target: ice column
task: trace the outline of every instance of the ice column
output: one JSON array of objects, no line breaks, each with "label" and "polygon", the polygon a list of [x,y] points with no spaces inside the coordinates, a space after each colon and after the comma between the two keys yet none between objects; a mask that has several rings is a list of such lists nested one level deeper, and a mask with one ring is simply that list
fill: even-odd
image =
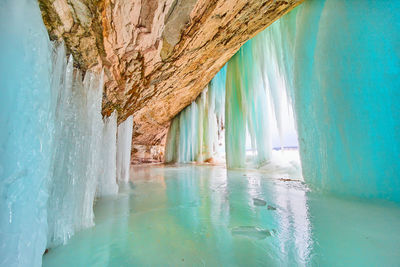
[{"label": "ice column", "polygon": [[178,162],[183,163],[194,162],[213,161],[221,157],[224,153],[223,143],[224,119],[224,104],[225,80],[226,72],[224,67],[217,75],[209,85],[194,102],[183,110],[172,120],[167,138],[165,162]]},{"label": "ice column", "polygon": [[172,162],[176,162],[178,157],[179,141],[179,123],[180,117],[176,116],[171,122],[167,136],[165,151],[165,162],[169,163]]},{"label": "ice column", "polygon": [[[226,163],[229,168],[260,167],[268,163],[273,163],[272,148],[298,147],[296,128],[293,111],[293,100],[294,96],[293,83],[293,44],[291,35],[297,27],[287,27],[286,21],[295,22],[292,17],[286,16],[275,23],[242,46],[238,52],[228,63],[226,90]],[[291,11],[295,14],[298,11]]]},{"label": "ice column", "polygon": [[227,167],[245,167],[246,151],[246,118],[244,113],[241,109],[243,96],[242,95],[240,75],[240,57],[238,53],[232,57],[228,63],[227,70],[226,91],[225,126],[226,124],[225,137],[226,159]]},{"label": "ice column", "polygon": [[102,153],[103,137],[103,122],[101,114],[101,105],[103,86],[102,77],[88,71],[83,80],[80,71],[74,69],[72,57],[66,63],[64,45],[59,45],[56,51],[52,76],[52,82],[53,92],[58,93],[55,117],[55,126],[51,175],[48,185],[49,194],[48,209],[48,247],[54,246],[65,243],[76,231],[93,225],[93,205],[98,182],[105,164]]},{"label": "ice column", "polygon": [[99,196],[118,192],[115,181],[116,149],[116,117],[115,113],[103,123],[101,112],[103,85],[102,75],[87,71],[82,81],[82,72],[73,67],[72,56],[67,61],[64,44],[54,46],[50,42],[36,1],[27,0],[5,1],[0,4],[0,54],[0,124],[2,128],[0,132],[0,195],[0,266],[40,266],[43,253],[46,247],[53,247],[63,243],[78,230],[93,225],[93,205],[97,190]]},{"label": "ice column", "polygon": [[256,153],[253,160],[256,165],[260,166],[270,161],[271,143],[269,127],[271,123],[268,113],[269,111],[269,98],[262,82],[262,75],[259,66],[256,62],[258,59],[253,56],[254,44],[255,40],[250,40],[243,46],[240,49],[228,63],[226,89],[226,106],[225,110],[226,126],[225,136],[226,148],[226,163],[228,168],[238,168],[245,167],[246,159],[246,135],[248,130],[250,138],[252,151]]},{"label": "ice column", "polygon": [[[208,118],[208,122],[210,126],[210,131],[208,135],[208,139],[212,140],[209,146],[213,148],[214,157],[221,159],[225,157],[225,94],[226,72],[226,64],[216,75],[211,81],[208,86],[208,102],[209,108],[208,113],[210,114]],[[215,122],[214,116],[217,118]]]},{"label": "ice column", "polygon": [[117,182],[129,182],[129,175],[131,155],[132,134],[133,128],[133,116],[131,115],[123,122],[118,126],[117,141]]},{"label": "ice column", "polygon": [[[256,59],[263,58],[261,66],[264,82],[271,98],[278,127],[282,125],[280,105],[285,102],[294,104],[299,136],[303,175],[306,181],[316,187],[336,193],[373,198],[384,198],[400,202],[400,164],[398,163],[400,147],[400,110],[397,103],[400,99],[400,45],[400,20],[398,16],[400,5],[399,1],[379,1],[309,0],[277,21],[254,39],[258,42]],[[281,87],[285,87],[287,96],[275,91]]]},{"label": "ice column", "polygon": [[117,121],[117,114],[115,110],[110,117],[104,119],[104,123],[102,145],[103,149],[101,153],[103,161],[102,170],[99,180],[97,192],[97,196],[113,195],[118,192],[118,188],[116,176],[117,171],[116,168],[116,155]]}]

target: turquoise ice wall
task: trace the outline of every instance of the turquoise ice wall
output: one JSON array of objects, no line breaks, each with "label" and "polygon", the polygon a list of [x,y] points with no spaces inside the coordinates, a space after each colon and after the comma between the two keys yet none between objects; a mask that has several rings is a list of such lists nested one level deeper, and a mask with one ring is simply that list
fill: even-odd
[{"label": "turquoise ice wall", "polygon": [[0,141],[0,266],[40,266],[43,252],[46,246],[46,232],[47,228],[46,203],[48,197],[46,187],[51,160],[49,156],[52,143],[52,132],[53,126],[51,101],[52,97],[50,73],[51,65],[51,48],[47,33],[42,21],[40,11],[36,1],[28,0],[1,0],[0,5]]},{"label": "turquoise ice wall", "polygon": [[318,1],[312,0],[304,3],[299,9],[296,18],[288,18],[284,23],[297,23],[294,49],[294,81],[295,101],[304,177],[310,184],[335,192],[371,198],[384,198],[400,202],[400,16],[400,1],[378,0],[355,0],[351,1],[339,0]]},{"label": "turquoise ice wall", "polygon": [[317,188],[343,194],[372,198],[383,198],[400,202],[400,109],[398,105],[400,97],[400,19],[398,15],[400,11],[400,1],[381,1],[309,0],[276,22],[261,34],[270,47],[265,55],[269,58],[266,64],[271,63],[271,55],[277,62],[280,73],[284,76],[286,88],[295,106],[304,177],[307,182]]}]

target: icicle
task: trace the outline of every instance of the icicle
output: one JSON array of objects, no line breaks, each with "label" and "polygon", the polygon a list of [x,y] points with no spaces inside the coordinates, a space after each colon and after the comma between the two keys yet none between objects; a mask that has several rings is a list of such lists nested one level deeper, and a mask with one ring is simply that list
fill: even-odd
[{"label": "icicle", "polygon": [[116,174],[117,173],[116,166],[116,149],[117,121],[117,114],[115,110],[110,117],[104,119],[104,122],[102,146],[103,150],[101,154],[103,158],[103,163],[101,167],[102,168],[102,172],[99,178],[97,196],[113,195],[117,193],[118,189]]},{"label": "icicle", "polygon": [[179,128],[180,121],[180,117],[176,116],[172,121],[168,132],[165,151],[165,162],[169,163],[178,161],[179,145],[179,134],[180,126]]},{"label": "icicle", "polygon": [[225,82],[225,67],[221,71],[214,79],[212,84],[202,92],[198,98],[182,111],[172,120],[167,137],[165,162],[174,162],[187,163],[195,161],[198,162],[219,160],[224,155],[223,138],[224,125],[223,121]]},{"label": "icicle", "polygon": [[[93,207],[96,190],[103,165],[115,162],[115,157],[103,158],[104,146],[115,146],[115,140],[103,141],[103,124],[101,113],[103,83],[102,76],[87,71],[83,81],[80,71],[74,69],[72,56],[67,61],[64,45],[60,44],[53,48],[49,41],[37,4],[22,0],[5,2],[0,8],[1,19],[10,17],[17,20],[13,28],[2,28],[8,23],[0,23],[0,32],[5,36],[11,34],[12,38],[2,38],[0,42],[0,51],[10,56],[15,67],[11,68],[0,64],[1,73],[7,75],[7,79],[0,79],[3,87],[1,100],[6,100],[0,107],[3,114],[13,114],[13,118],[5,120],[2,126],[11,132],[1,131],[0,145],[7,148],[3,155],[7,155],[7,165],[1,160],[0,175],[6,175],[7,179],[0,179],[0,189],[6,201],[0,203],[0,207],[7,210],[7,228],[1,223],[1,230],[11,227],[8,233],[21,233],[21,236],[2,235],[0,239],[2,249],[0,265],[40,266],[42,254],[46,247],[53,247],[66,242],[77,230],[93,225]],[[18,45],[10,44],[15,37]],[[29,24],[19,23],[28,19]],[[19,159],[13,159],[12,155],[16,155]],[[20,183],[25,180],[29,182]]]},{"label": "icicle", "polygon": [[117,182],[128,182],[129,180],[130,171],[131,149],[132,140],[133,122],[133,116],[131,115],[123,122],[118,126],[117,141]]},{"label": "icicle", "polygon": [[[328,0],[324,1],[308,1],[267,28],[263,33],[244,45],[228,64],[226,109],[227,161],[228,167],[243,167],[243,144],[237,141],[243,136],[245,120],[251,118],[247,125],[251,142],[258,154],[259,129],[263,129],[262,125],[257,126],[257,102],[251,103],[247,99],[258,100],[255,96],[256,78],[252,76],[257,65],[261,70],[267,96],[265,111],[272,110],[275,118],[268,123],[273,139],[278,135],[280,145],[297,146],[295,128],[299,131],[301,157],[306,180],[319,187],[330,191],[360,196],[383,197],[400,202],[399,191],[392,188],[400,188],[398,176],[400,165],[396,163],[400,138],[396,127],[399,123],[399,111],[392,108],[398,100],[399,79],[395,78],[399,73],[399,57],[394,48],[399,41],[397,34],[399,26],[395,11],[400,9],[400,3],[372,1],[366,6],[360,1],[351,2]],[[296,111],[297,127],[294,121],[293,110]],[[375,25],[371,29],[364,25]],[[249,56],[252,52],[258,55]]]},{"label": "icicle", "polygon": [[267,95],[262,84],[261,73],[253,57],[253,39],[243,46],[235,56],[228,62],[226,92],[226,107],[225,111],[226,123],[226,152],[227,166],[230,168],[240,168],[245,167],[246,149],[251,144],[246,144],[246,131],[248,131],[254,156],[254,162],[257,166],[264,164],[270,160],[271,147],[270,134],[268,126],[270,121],[268,117],[268,102]]},{"label": "icicle", "polygon": [[55,121],[55,139],[51,179],[49,183],[48,220],[48,248],[64,243],[78,230],[94,225],[93,205],[98,181],[103,163],[102,152],[103,122],[101,116],[101,106],[103,86],[102,76],[87,72],[82,83],[80,71],[74,70],[72,56],[65,67],[60,67],[66,54],[62,44],[56,49],[58,50],[54,65],[56,66],[53,71],[53,92],[59,92]]},{"label": "icicle", "polygon": [[245,139],[246,141],[246,124],[245,115],[241,107],[243,100],[241,88],[240,71],[240,57],[239,52],[230,59],[227,68],[226,87],[225,128],[226,126],[225,135],[226,161],[227,167],[231,168],[234,167],[244,167],[245,162],[246,150]]}]

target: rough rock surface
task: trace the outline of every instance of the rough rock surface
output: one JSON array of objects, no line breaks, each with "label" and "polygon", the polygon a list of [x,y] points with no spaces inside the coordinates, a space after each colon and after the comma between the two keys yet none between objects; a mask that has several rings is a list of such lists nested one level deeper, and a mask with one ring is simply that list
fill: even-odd
[{"label": "rough rock surface", "polygon": [[133,145],[157,145],[163,142],[169,122],[175,115],[194,100],[212,78],[238,49],[242,44],[303,1],[300,0],[142,0],[39,0],[45,24],[53,40],[64,40],[69,52],[73,54],[78,66],[84,70],[89,69],[99,71],[104,67],[105,81],[105,89],[103,101],[103,115],[109,115],[115,108],[119,114],[119,123],[128,116],[134,113],[134,126]]},{"label": "rough rock surface", "polygon": [[133,164],[154,163],[163,162],[164,160],[164,146],[162,145],[134,145],[136,144],[132,145],[131,161]]}]

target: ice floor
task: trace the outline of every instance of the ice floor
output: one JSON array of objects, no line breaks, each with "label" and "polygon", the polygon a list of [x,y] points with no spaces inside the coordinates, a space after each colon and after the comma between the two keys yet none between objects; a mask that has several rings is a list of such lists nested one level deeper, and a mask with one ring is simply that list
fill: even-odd
[{"label": "ice floor", "polygon": [[118,197],[99,199],[95,206],[95,227],[80,232],[71,238],[68,244],[49,251],[43,258],[43,266],[303,266],[400,266],[400,205],[392,203],[379,201],[375,202],[337,197],[310,190],[301,181],[280,180],[280,175],[273,176],[264,171],[227,171],[224,167],[191,165],[175,166],[152,165],[132,167],[130,184],[120,188]]}]

